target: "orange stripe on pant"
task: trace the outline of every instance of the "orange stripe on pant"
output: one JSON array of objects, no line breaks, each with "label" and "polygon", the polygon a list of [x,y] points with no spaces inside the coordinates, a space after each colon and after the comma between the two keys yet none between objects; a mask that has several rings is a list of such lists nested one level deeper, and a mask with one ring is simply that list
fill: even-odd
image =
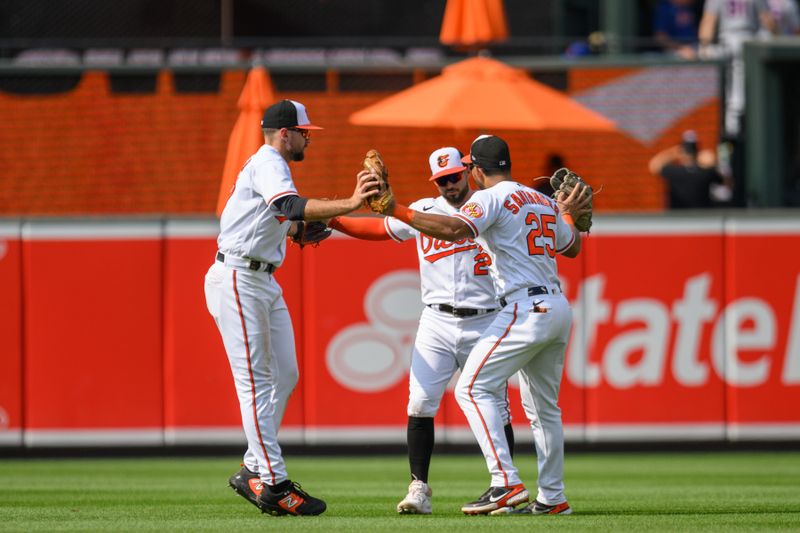
[{"label": "orange stripe on pant", "polygon": [[253,410],[254,424],[258,435],[259,443],[265,456],[272,480],[272,485],[275,485],[275,475],[272,469],[270,460],[265,446],[263,442],[258,420],[256,400],[256,395],[254,379],[251,366],[250,349],[242,307],[240,302],[237,284],[237,271],[233,269],[233,288],[241,321],[245,347],[246,348],[248,371],[250,380]]},{"label": "orange stripe on pant", "polygon": [[505,481],[505,486],[508,486],[508,476],[503,468],[484,418],[479,408],[472,395],[472,389],[478,374],[485,364],[488,359],[508,334],[511,328],[516,321],[517,315],[517,304],[514,304],[514,310],[512,320],[503,334],[496,342],[488,352],[475,372],[470,382],[468,393],[471,401],[480,419],[496,460],[498,467],[503,473]]}]

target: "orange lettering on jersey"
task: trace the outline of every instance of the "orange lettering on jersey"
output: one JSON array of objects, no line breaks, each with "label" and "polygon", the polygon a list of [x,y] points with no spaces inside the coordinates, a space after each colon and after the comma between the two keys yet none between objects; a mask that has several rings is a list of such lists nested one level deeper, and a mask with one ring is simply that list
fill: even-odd
[{"label": "orange lettering on jersey", "polygon": [[503,206],[513,214],[517,214],[519,212],[519,208],[508,199],[504,202]]},{"label": "orange lettering on jersey", "polygon": [[425,256],[425,260],[430,263],[434,263],[439,260],[447,257],[452,256],[458,253],[470,251],[480,247],[476,244],[471,244],[469,245],[455,248],[441,252],[432,254]]},{"label": "orange lettering on jersey", "polygon": [[429,236],[424,234],[420,234],[420,247],[423,253],[424,254],[428,252],[431,248],[433,244],[433,238]]},{"label": "orange lettering on jersey", "polygon": [[435,239],[428,235],[420,233],[420,248],[424,254],[428,253],[431,249],[437,250],[449,248],[455,245],[462,245],[467,242],[474,243],[473,239],[469,238],[465,238],[452,242],[439,239]]},{"label": "orange lettering on jersey", "polygon": [[529,204],[546,206],[557,210],[557,208],[552,200],[537,191],[531,191],[523,189],[510,194],[504,203],[503,206],[514,214],[517,215],[522,207]]}]

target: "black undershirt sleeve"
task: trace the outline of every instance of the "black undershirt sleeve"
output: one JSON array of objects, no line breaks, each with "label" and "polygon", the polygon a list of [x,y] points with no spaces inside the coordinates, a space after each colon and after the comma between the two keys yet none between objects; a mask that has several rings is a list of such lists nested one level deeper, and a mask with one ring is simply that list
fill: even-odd
[{"label": "black undershirt sleeve", "polygon": [[288,195],[275,200],[273,203],[289,220],[294,221],[304,220],[304,212],[308,199],[297,195]]}]

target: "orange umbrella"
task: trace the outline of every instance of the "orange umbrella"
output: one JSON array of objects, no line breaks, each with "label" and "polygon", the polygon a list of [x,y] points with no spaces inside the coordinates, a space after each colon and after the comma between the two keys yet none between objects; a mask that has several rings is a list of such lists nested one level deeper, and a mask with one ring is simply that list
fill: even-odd
[{"label": "orange umbrella", "polygon": [[504,8],[502,0],[448,0],[445,11],[440,34],[440,42],[447,45],[473,46],[493,41],[506,40],[509,35]]},{"label": "orange umbrella", "polygon": [[240,170],[249,157],[255,153],[265,141],[260,126],[263,111],[276,99],[269,75],[265,68],[258,66],[250,70],[238,101],[239,115],[230,136],[218,199],[216,213],[219,218],[230,195]]},{"label": "orange umbrella", "polygon": [[567,96],[532,79],[523,71],[489,58],[474,57],[446,67],[441,75],[421,83],[352,114],[349,120],[354,125],[411,127],[435,127],[463,129],[572,130],[593,131],[616,131],[615,124],[603,116],[581,105]]}]

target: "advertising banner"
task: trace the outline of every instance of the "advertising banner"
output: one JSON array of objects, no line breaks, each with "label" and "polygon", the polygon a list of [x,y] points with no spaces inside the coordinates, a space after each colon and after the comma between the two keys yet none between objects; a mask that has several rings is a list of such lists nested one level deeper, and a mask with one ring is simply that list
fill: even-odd
[{"label": "advertising banner", "polygon": [[19,446],[22,441],[22,365],[23,361],[22,346],[22,309],[20,224],[16,221],[0,221],[0,296],[0,338],[2,343],[0,361],[0,446]]},{"label": "advertising banner", "polygon": [[[566,353],[560,400],[567,441],[713,440],[800,439],[800,288],[800,220],[786,217],[685,217],[663,218],[628,216],[599,219],[577,259],[559,258],[561,285],[573,308],[573,329]],[[203,279],[216,254],[216,220],[186,220],[159,222],[31,222],[0,225],[0,330],[4,342],[0,368],[0,445],[209,444],[244,443],[239,409],[222,340],[204,302]],[[310,444],[403,443],[405,436],[409,360],[422,307],[415,242],[365,242],[336,234],[316,248],[289,245],[287,259],[276,274],[292,317],[301,379],[288,405],[281,432],[281,442]],[[436,418],[437,442],[473,443],[471,432],[452,394],[453,379]],[[509,380],[509,399],[519,441],[531,441],[530,427],[520,406],[518,382]]]},{"label": "advertising banner", "polygon": [[161,224],[157,222],[118,222],[43,221],[25,223],[22,230],[23,242],[24,331],[25,363],[24,399],[25,443],[29,445],[60,445],[159,444],[163,441],[162,301],[162,251]]}]

